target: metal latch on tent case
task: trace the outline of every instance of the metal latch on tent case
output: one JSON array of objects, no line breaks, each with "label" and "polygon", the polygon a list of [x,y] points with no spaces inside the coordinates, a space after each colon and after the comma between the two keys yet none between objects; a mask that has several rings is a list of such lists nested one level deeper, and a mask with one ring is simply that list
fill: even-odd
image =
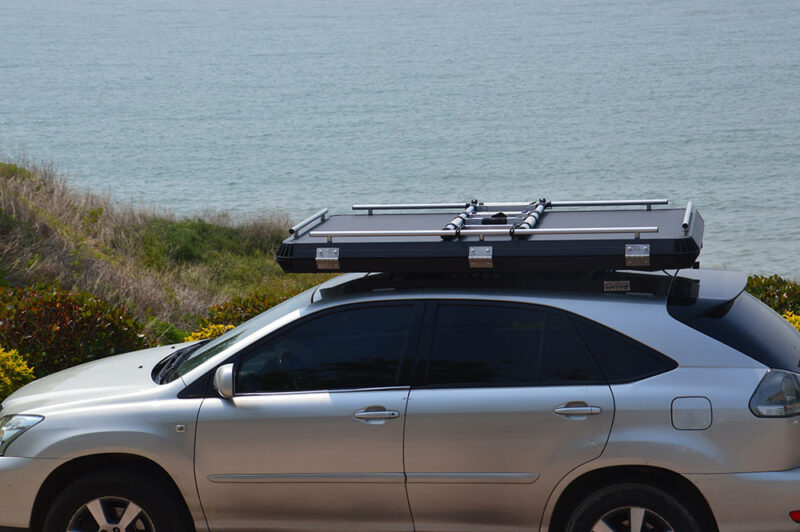
[{"label": "metal latch on tent case", "polygon": [[318,270],[337,270],[340,268],[339,263],[339,248],[331,247],[327,247],[323,248],[317,248],[316,253],[316,265]]},{"label": "metal latch on tent case", "polygon": [[650,244],[625,244],[625,262],[626,266],[650,266]]},{"label": "metal latch on tent case", "polygon": [[493,248],[490,246],[469,246],[469,266],[472,268],[493,268],[493,263],[492,258]]}]

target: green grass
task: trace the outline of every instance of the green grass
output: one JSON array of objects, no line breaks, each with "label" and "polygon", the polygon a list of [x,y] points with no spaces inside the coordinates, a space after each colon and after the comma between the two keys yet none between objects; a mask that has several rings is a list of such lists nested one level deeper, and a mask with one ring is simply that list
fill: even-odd
[{"label": "green grass", "polygon": [[136,237],[139,242],[138,254],[140,262],[145,266],[161,269],[187,264],[211,264],[226,256],[250,256],[273,252],[279,244],[281,235],[271,230],[261,238],[238,227],[227,226],[214,224],[198,218],[177,220],[164,218],[150,218],[139,228]]}]

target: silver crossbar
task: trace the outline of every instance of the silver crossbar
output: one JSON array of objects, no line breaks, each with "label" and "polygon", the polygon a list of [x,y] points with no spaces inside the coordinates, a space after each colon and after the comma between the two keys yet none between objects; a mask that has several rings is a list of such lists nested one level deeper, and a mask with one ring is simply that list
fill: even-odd
[{"label": "silver crossbar", "polygon": [[[669,199],[642,199],[638,200],[601,200],[579,201],[556,201],[548,202],[551,207],[588,207],[611,206],[645,206],[649,209],[654,205],[665,205],[669,204]],[[353,210],[367,210],[371,215],[374,210],[389,210],[464,209],[469,206],[470,202],[460,202],[458,203],[429,203],[407,204],[359,204],[351,206]],[[479,203],[477,207],[479,212],[486,209],[512,209],[523,210],[530,207],[535,201],[526,203],[514,202],[493,202]]]},{"label": "silver crossbar", "polygon": [[647,199],[645,200],[621,200],[599,201],[568,201],[558,202],[554,201],[549,203],[553,207],[580,207],[603,206],[638,206],[645,205],[649,211],[652,205],[667,205],[670,201],[667,199]]},{"label": "silver crossbar", "polygon": [[[483,236],[510,236],[510,230],[501,228],[473,228],[473,226],[465,226],[460,231],[443,229],[439,230],[372,230],[332,231],[318,230],[309,232],[309,237],[325,237],[330,243],[334,237],[393,237],[416,236],[420,237],[429,236],[434,237]],[[598,234],[633,233],[638,240],[640,233],[658,233],[658,226],[633,226],[631,227],[601,227],[516,229],[512,234],[523,236],[541,234],[545,235],[562,234]]]},{"label": "silver crossbar", "polygon": [[373,204],[353,205],[352,210],[412,210],[435,209],[463,209],[469,205],[469,202],[462,202],[458,203],[430,203],[408,204]]}]

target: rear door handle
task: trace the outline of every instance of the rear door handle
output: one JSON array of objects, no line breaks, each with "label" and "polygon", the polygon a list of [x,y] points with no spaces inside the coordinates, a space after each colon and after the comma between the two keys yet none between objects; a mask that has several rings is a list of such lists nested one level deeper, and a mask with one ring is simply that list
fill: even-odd
[{"label": "rear door handle", "polygon": [[370,420],[393,419],[397,418],[401,415],[398,411],[388,410],[384,410],[382,411],[360,411],[355,413],[354,417],[361,420]]},{"label": "rear door handle", "polygon": [[554,409],[553,412],[559,415],[566,416],[579,416],[596,415],[602,413],[602,408],[595,406],[561,406]]}]

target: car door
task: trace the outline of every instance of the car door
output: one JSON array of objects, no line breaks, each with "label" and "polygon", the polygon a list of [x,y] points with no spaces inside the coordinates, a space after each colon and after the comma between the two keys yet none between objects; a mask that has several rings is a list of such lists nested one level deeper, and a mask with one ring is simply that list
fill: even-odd
[{"label": "car door", "polygon": [[409,499],[417,531],[466,530],[537,531],[545,503],[555,484],[571,469],[600,455],[608,438],[614,411],[612,392],[564,312],[530,305],[493,302],[446,301],[428,304],[422,352],[408,404],[405,441],[405,461]]},{"label": "car door", "polygon": [[196,447],[196,479],[204,511],[211,531],[302,530],[390,530],[394,531],[413,530],[404,484],[402,446],[411,359],[417,346],[423,308],[414,303],[397,303],[352,305],[319,312],[281,329],[238,355],[234,364],[234,397],[230,400],[215,397],[205,399],[199,413]]}]

